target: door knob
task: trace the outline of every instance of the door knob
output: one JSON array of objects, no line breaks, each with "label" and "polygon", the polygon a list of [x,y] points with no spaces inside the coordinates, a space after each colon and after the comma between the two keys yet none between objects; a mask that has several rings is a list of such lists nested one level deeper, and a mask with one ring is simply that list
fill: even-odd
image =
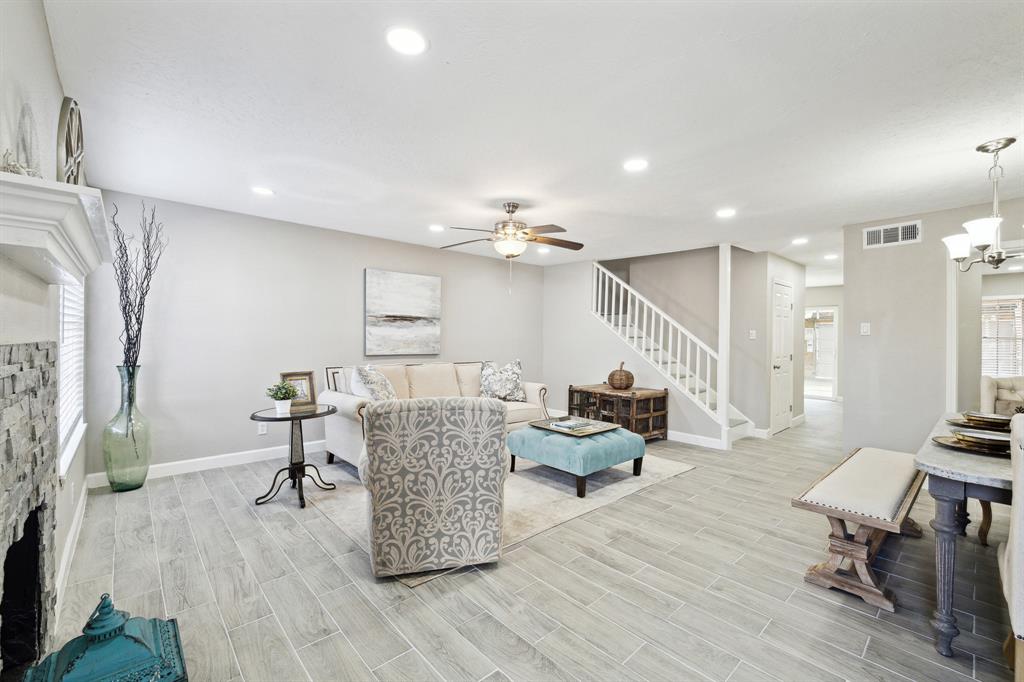
[{"label": "door knob", "polygon": [[773,365],[773,369],[777,370],[781,369],[781,365]]}]

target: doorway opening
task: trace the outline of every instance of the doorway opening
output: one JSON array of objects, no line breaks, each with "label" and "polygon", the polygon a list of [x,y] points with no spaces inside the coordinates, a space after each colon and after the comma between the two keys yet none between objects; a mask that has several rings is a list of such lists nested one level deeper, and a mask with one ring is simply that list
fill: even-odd
[{"label": "doorway opening", "polygon": [[830,306],[809,308],[805,309],[804,340],[804,374],[805,380],[804,393],[807,398],[830,400],[836,400],[838,393],[837,371],[838,365],[838,308]]}]

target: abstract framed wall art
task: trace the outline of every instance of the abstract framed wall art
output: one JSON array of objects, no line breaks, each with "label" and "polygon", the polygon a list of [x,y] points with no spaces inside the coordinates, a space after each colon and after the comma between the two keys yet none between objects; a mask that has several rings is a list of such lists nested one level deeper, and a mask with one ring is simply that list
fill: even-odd
[{"label": "abstract framed wall art", "polygon": [[441,351],[441,277],[373,269],[364,270],[365,356],[378,356],[438,355]]}]

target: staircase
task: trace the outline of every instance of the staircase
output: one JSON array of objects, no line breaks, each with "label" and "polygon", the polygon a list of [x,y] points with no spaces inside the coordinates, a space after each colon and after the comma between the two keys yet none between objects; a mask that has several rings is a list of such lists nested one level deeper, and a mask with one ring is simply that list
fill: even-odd
[{"label": "staircase", "polygon": [[753,434],[753,423],[731,404],[719,404],[717,388],[719,381],[727,381],[727,373],[720,373],[718,353],[610,271],[595,261],[593,269],[591,312],[668,381],[671,390],[681,394],[722,427],[723,447],[739,438]]}]

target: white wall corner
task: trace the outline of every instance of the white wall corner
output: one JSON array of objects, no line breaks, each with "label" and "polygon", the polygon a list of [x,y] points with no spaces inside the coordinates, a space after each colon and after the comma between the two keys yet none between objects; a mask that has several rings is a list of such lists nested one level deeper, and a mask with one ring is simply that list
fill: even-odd
[{"label": "white wall corner", "polygon": [[946,275],[946,370],[945,393],[945,412],[956,412],[958,408],[958,330],[958,265],[955,261],[949,260]]},{"label": "white wall corner", "polygon": [[791,427],[799,426],[805,423],[805,414],[801,414],[792,417],[791,423]]}]

